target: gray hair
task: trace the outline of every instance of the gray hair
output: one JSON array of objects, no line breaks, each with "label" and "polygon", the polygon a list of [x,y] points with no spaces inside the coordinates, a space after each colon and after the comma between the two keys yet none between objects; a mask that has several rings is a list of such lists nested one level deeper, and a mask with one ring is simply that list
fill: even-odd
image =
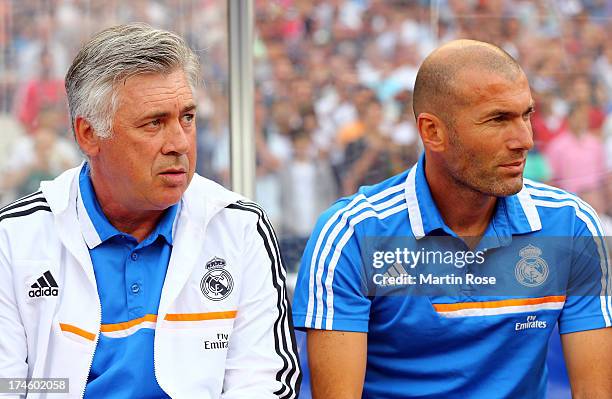
[{"label": "gray hair", "polygon": [[156,29],[141,22],[108,28],[98,33],[83,46],[75,58],[65,77],[65,85],[68,99],[72,129],[77,116],[81,116],[89,122],[98,136],[107,138],[111,136],[112,123],[118,104],[116,84],[134,75],[146,73],[168,74],[180,68],[184,71],[193,93],[199,85],[200,69],[198,58],[181,37],[172,32]]}]

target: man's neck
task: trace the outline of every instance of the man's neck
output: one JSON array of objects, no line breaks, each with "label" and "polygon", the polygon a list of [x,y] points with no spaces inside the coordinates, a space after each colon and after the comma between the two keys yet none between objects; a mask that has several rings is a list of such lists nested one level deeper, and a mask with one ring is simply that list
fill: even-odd
[{"label": "man's neck", "polygon": [[118,230],[134,237],[139,243],[151,234],[162,217],[164,210],[146,210],[146,211],[130,209],[109,197],[103,187],[100,187],[98,182],[92,178],[92,185],[97,199],[104,214],[110,223]]},{"label": "man's neck", "polygon": [[471,242],[477,243],[484,234],[494,213],[497,201],[496,197],[482,194],[460,184],[444,173],[437,173],[436,169],[426,163],[425,172],[426,178],[434,201],[446,225],[454,232],[465,240],[468,245],[472,247]]},{"label": "man's neck", "polygon": [[117,230],[130,235],[134,237],[139,243],[151,234],[160,220],[164,211],[151,211],[141,212],[137,215],[130,211],[128,211],[112,205],[106,207],[101,203],[102,210],[109,221]]}]

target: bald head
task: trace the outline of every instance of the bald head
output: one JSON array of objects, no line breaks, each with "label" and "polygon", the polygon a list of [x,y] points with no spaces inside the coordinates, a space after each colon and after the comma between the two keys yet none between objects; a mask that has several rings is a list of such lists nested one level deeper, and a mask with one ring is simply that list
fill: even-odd
[{"label": "bald head", "polygon": [[472,40],[455,40],[444,45],[435,50],[425,59],[418,72],[415,84],[413,98],[413,108],[416,119],[420,113],[427,112],[442,118],[446,123],[453,123],[453,106],[466,104],[465,91],[470,82],[465,82],[460,79],[462,72],[478,70],[498,74],[509,80],[514,80],[523,73],[518,63],[510,55],[500,48],[488,43]]}]

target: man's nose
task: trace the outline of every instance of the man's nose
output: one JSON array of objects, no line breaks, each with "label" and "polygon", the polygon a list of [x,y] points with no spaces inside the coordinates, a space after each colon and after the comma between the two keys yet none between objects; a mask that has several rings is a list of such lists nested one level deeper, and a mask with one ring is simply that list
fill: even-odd
[{"label": "man's nose", "polygon": [[167,129],[165,133],[165,142],[162,151],[165,154],[177,153],[182,155],[187,153],[189,149],[190,143],[189,137],[190,131],[185,129],[178,120],[176,120],[169,124]]},{"label": "man's nose", "polygon": [[533,134],[530,120],[521,118],[513,125],[512,135],[509,141],[508,141],[510,149],[517,150],[521,150],[528,151],[533,148],[534,144],[533,139]]}]

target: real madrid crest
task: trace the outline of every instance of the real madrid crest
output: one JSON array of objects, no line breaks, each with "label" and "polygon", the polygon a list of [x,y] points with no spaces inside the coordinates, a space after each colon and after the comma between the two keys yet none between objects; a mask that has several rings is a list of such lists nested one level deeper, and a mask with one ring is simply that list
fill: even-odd
[{"label": "real madrid crest", "polygon": [[546,262],[539,256],[543,253],[539,248],[529,244],[529,245],[520,250],[519,253],[521,260],[516,264],[515,271],[515,275],[518,282],[527,287],[535,287],[545,283],[549,273],[549,268]]},{"label": "real madrid crest", "polygon": [[226,260],[217,257],[215,257],[206,263],[205,267],[208,271],[204,275],[201,281],[200,288],[205,297],[214,301],[222,300],[229,296],[233,289],[234,283],[231,274],[225,269],[226,265]]}]

